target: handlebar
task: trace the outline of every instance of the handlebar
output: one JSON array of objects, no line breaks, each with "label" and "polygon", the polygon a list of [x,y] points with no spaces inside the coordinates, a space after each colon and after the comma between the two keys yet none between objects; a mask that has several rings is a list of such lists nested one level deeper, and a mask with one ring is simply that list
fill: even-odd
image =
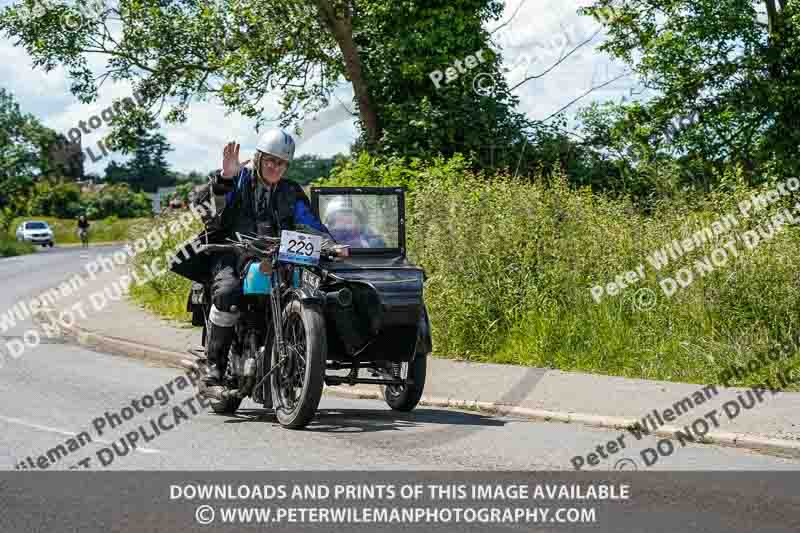
[{"label": "handlebar", "polygon": [[[251,243],[247,242],[232,244],[206,244],[198,247],[198,252],[202,253],[217,252],[233,252],[238,254],[253,253],[264,258],[273,255],[277,250],[277,246],[280,242],[280,239],[267,237],[259,240],[268,242],[272,245],[270,249],[265,249],[255,246]],[[327,249],[322,249],[320,252],[320,259],[335,260],[339,257],[335,250]]]}]

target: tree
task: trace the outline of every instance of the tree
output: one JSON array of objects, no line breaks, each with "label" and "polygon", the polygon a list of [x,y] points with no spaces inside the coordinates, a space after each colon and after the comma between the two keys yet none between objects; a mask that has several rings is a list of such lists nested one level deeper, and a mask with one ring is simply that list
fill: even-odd
[{"label": "tree", "polygon": [[[522,143],[518,130],[523,118],[511,112],[515,103],[499,71],[500,57],[494,56],[473,73],[440,90],[429,80],[430,71],[447,68],[454,58],[461,59],[489,47],[489,37],[482,23],[499,18],[503,4],[498,0],[419,1],[371,0],[285,0],[281,2],[242,0],[175,2],[156,0],[121,0],[118,6],[107,8],[93,18],[86,18],[75,32],[67,27],[78,15],[74,8],[62,5],[49,6],[37,17],[18,7],[7,8],[0,18],[0,28],[24,45],[36,64],[49,69],[61,64],[73,78],[73,91],[83,101],[92,101],[106,79],[131,81],[145,104],[142,110],[130,111],[115,125],[115,144],[124,150],[134,151],[133,134],[171,102],[165,117],[168,122],[184,121],[191,101],[216,96],[229,109],[257,119],[259,127],[269,120],[263,100],[274,90],[280,94],[281,111],[276,118],[285,127],[329,105],[334,90],[346,79],[354,90],[354,109],[361,131],[358,147],[412,155],[470,150],[489,139]],[[471,80],[481,72],[496,89],[493,95],[476,95]],[[89,58],[106,57],[106,71],[96,77],[89,65]]]},{"label": "tree", "polygon": [[325,158],[315,155],[303,155],[296,158],[294,160],[287,170],[285,177],[302,185],[305,185],[324,177],[327,177],[337,161],[345,157],[340,154],[330,158]]},{"label": "tree", "polygon": [[129,178],[128,182],[135,191],[156,192],[159,187],[173,186],[175,182],[174,177],[169,170],[165,155],[171,148],[162,134],[142,131],[132,159],[127,165]]},{"label": "tree", "polygon": [[44,140],[51,132],[47,130],[31,115],[22,113],[12,94],[0,87],[0,225],[5,235],[12,220],[26,210],[30,195],[36,179],[41,176],[48,168],[42,157]]},{"label": "tree", "polygon": [[[595,15],[612,12],[615,16],[603,18],[608,24],[609,38],[600,48],[628,63],[646,86],[658,95],[646,103],[624,105],[618,124],[626,124],[627,128],[618,128],[619,140],[630,146],[638,146],[640,158],[654,163],[666,156],[687,170],[682,180],[692,186],[708,190],[726,168],[740,168],[751,186],[771,175],[795,176],[800,169],[800,82],[800,2],[782,0],[688,0],[598,0],[584,12]],[[766,21],[760,18],[759,7],[766,9]]]},{"label": "tree", "polygon": [[164,155],[172,149],[163,134],[152,132],[158,127],[152,120],[147,128],[139,126],[127,142],[134,144],[132,152],[133,156],[130,161],[122,166],[112,161],[106,166],[105,179],[110,183],[128,183],[134,191],[156,192],[159,187],[171,186],[175,184],[175,176],[169,169]]},{"label": "tree", "polygon": [[[355,41],[363,51],[364,71],[372,91],[374,104],[383,128],[381,152],[409,157],[451,156],[455,153],[479,152],[490,146],[502,147],[515,146],[518,152],[524,142],[523,130],[531,124],[521,114],[513,111],[519,100],[511,94],[502,71],[502,56],[494,48],[486,24],[499,19],[503,11],[503,4],[496,0],[451,0],[428,2],[363,2]],[[457,77],[443,76],[449,68],[455,69]],[[369,139],[361,138],[360,145],[366,146]],[[509,166],[510,161],[497,162]]]},{"label": "tree", "polygon": [[112,160],[106,167],[105,170],[103,180],[109,184],[122,183],[126,183],[129,179],[129,172],[126,166],[119,164]]},{"label": "tree", "polygon": [[[73,90],[83,102],[93,101],[100,85],[108,79],[133,81],[144,100],[145,110],[134,119],[143,121],[158,101],[163,105],[168,98],[177,101],[165,116],[169,122],[185,120],[188,107],[192,99],[216,96],[231,110],[258,119],[259,126],[267,120],[263,100],[273,90],[281,91],[283,111],[278,115],[285,126],[304,112],[325,107],[332,91],[343,77],[352,82],[362,124],[372,141],[377,141],[380,132],[368,90],[361,74],[360,52],[353,44],[354,2],[338,0],[263,2],[259,0],[229,0],[222,4],[207,2],[164,2],[156,0],[122,0],[117,6],[104,9],[94,17],[81,17],[75,8],[64,5],[48,5],[41,13],[32,15],[24,6],[8,7],[0,18],[0,28],[24,45],[36,63],[46,69],[62,64],[74,80]],[[108,59],[106,72],[97,79],[88,65],[88,56]],[[80,27],[71,32],[70,25],[81,19]]]}]

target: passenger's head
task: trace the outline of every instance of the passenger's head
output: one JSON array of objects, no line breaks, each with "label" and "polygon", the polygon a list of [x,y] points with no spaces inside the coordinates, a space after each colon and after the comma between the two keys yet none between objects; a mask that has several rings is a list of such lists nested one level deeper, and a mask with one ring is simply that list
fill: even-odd
[{"label": "passenger's head", "polygon": [[335,239],[346,242],[361,235],[366,225],[366,217],[358,210],[337,199],[327,205],[324,222]]}]

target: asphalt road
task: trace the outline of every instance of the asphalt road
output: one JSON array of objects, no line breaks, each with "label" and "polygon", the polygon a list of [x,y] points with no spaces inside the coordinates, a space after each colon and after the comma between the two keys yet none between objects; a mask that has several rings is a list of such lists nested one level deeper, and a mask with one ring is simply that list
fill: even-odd
[{"label": "asphalt road", "polygon": [[[21,462],[46,470],[65,469],[175,471],[295,470],[356,471],[369,480],[369,471],[500,471],[553,471],[572,472],[571,458],[616,438],[620,433],[568,424],[549,423],[422,407],[409,414],[392,413],[382,402],[324,397],[317,418],[305,431],[290,431],[280,427],[271,413],[247,402],[236,416],[217,416],[196,408],[190,387],[180,390],[180,371],[93,351],[54,338],[24,351],[17,359],[6,354],[0,373],[0,469],[10,470]],[[731,482],[699,473],[639,479],[641,502],[603,514],[602,530],[639,531],[795,531],[798,524],[796,489],[798,461],[708,445],[694,445],[662,458],[649,470],[736,471],[744,488],[734,488]],[[105,494],[121,480],[107,478],[102,487],[81,476],[77,491],[62,487],[64,478],[48,481],[19,472],[14,479],[0,472],[0,521],[8,532],[35,530],[50,531],[65,518],[83,520],[81,530],[109,530],[109,520],[118,531],[193,530],[192,506],[168,506],[167,496],[143,491],[147,483],[138,478],[128,478],[130,498]],[[0,314],[21,298],[33,296],[82,269],[90,254],[79,249],[55,249],[0,261]],[[795,471],[775,482],[751,482],[742,471]],[[2,344],[20,338],[35,325],[29,320],[4,333]],[[656,439],[646,439],[634,444],[626,457],[640,463],[639,449],[656,446]],[[90,512],[80,508],[86,490],[96,505]],[[459,531],[487,531],[487,526],[459,528]],[[115,415],[130,417],[111,429]],[[134,433],[138,441],[135,449],[128,446]],[[155,482],[166,495],[167,482]],[[163,405],[148,406],[145,397]],[[601,470],[614,469],[610,460]]]}]

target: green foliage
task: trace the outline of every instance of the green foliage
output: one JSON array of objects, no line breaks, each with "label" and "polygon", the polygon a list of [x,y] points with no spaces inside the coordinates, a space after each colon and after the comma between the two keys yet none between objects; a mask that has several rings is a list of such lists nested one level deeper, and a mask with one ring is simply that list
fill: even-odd
[{"label": "green foliage", "polygon": [[[453,175],[459,175],[468,171],[471,163],[463,156],[458,154],[449,159],[439,156],[430,161],[414,158],[407,162],[403,158],[396,156],[374,156],[364,152],[357,157],[342,161],[332,169],[330,177],[319,180],[311,185],[323,187],[351,187],[358,186],[369,187],[404,187],[407,192],[412,192],[427,181]],[[407,211],[413,207],[413,195],[406,194]]]},{"label": "green foliage", "polygon": [[[613,200],[584,190],[572,190],[563,179],[544,185],[497,176],[490,181],[468,173],[423,182],[414,192],[409,248],[412,256],[427,270],[426,301],[431,315],[436,353],[468,359],[604,373],[642,378],[713,383],[720,369],[782,344],[796,348],[800,325],[800,301],[792,259],[800,241],[800,229],[789,227],[769,241],[701,278],[668,299],[657,282],[709,254],[726,239],[710,242],[656,273],[645,258],[675,239],[685,238],[725,213],[738,213],[736,205],[752,191],[734,186],[730,192],[712,194],[708,199],[679,199],[657,204],[651,216],[643,213],[629,200]],[[589,289],[644,264],[647,279],[615,296],[607,296],[597,305]],[[635,306],[638,289],[652,290],[657,300],[654,308],[641,310]],[[751,219],[742,219],[740,232],[765,221],[781,204]],[[755,383],[762,375],[749,378]]]},{"label": "green foliage", "polygon": [[13,239],[0,239],[0,257],[9,257],[32,253],[35,251],[35,247],[31,243],[25,242],[18,242]]},{"label": "green foliage", "polygon": [[128,138],[118,141],[124,152],[129,151],[133,153],[131,160],[122,165],[112,162],[107,165],[105,173],[105,182],[110,183],[127,183],[134,191],[143,191],[154,193],[161,187],[167,187],[175,185],[175,176],[169,169],[165,157],[166,153],[172,150],[162,133],[153,133],[158,127],[154,120],[144,125],[136,125]]},{"label": "green foliage", "polygon": [[[113,128],[120,145],[133,149],[130,135],[153,119],[152,105],[165,100],[166,121],[185,122],[189,105],[199,100],[218,98],[231,111],[239,112],[248,117],[258,117],[259,127],[267,120],[265,108],[275,87],[282,87],[285,125],[298,118],[300,112],[325,107],[327,98],[343,77],[345,70],[336,41],[320,19],[317,7],[303,0],[286,0],[282,2],[264,2],[259,0],[227,1],[219,3],[140,1],[123,0],[99,13],[75,32],[66,26],[80,15],[75,7],[64,5],[46,5],[41,16],[33,16],[24,5],[8,6],[0,16],[0,29],[27,49],[35,64],[48,69],[61,65],[73,81],[73,90],[85,103],[96,99],[98,90],[97,58],[105,59],[105,69],[112,80],[133,82],[142,100],[142,106],[125,114]],[[119,27],[119,34],[109,33],[108,26]]]},{"label": "green foliage", "polygon": [[337,162],[346,158],[341,153],[331,158],[326,158],[311,154],[298,157],[293,160],[286,173],[285,178],[296,182],[301,185],[306,185],[316,180],[323,178],[328,177],[332,169]]},{"label": "green foliage", "polygon": [[668,161],[680,171],[671,173],[672,183],[658,183],[657,188],[681,187],[707,192],[717,185],[725,169],[741,168],[747,183],[754,185],[764,182],[769,175],[796,176],[800,170],[800,105],[800,2],[780,2],[782,9],[768,14],[768,25],[760,19],[765,0],[597,0],[585,13],[594,14],[603,9],[615,15],[607,23],[609,37],[600,48],[630,65],[640,80],[657,95],[646,102],[610,107],[591,121],[590,132],[599,149],[626,151],[631,157],[621,162],[647,174],[650,181],[661,181],[663,176],[652,175],[651,169]]},{"label": "green foliage", "polygon": [[[800,301],[794,257],[800,242],[799,228],[789,226],[767,242],[738,256],[667,299],[657,282],[707,255],[726,239],[711,241],[656,272],[647,261],[647,256],[674,240],[688,237],[723,214],[738,213],[737,204],[755,192],[742,185],[741,176],[726,176],[725,189],[701,198],[686,195],[655,203],[647,215],[629,199],[617,199],[570,187],[563,176],[545,180],[515,179],[501,173],[490,178],[469,172],[469,163],[462,157],[405,167],[397,161],[364,154],[334,170],[332,177],[314,185],[343,186],[407,186],[407,234],[410,259],[424,267],[427,275],[425,298],[431,317],[436,355],[488,362],[508,363],[645,378],[692,382],[716,382],[722,369],[783,344],[796,350],[800,327]],[[190,282],[169,274],[134,290],[137,300],[164,315],[188,321],[185,305]],[[644,263],[646,279],[596,304],[589,289],[606,283]],[[739,233],[755,227],[781,208],[793,205],[799,199],[790,197],[749,219],[740,217]],[[192,233],[187,232],[137,260],[144,262],[166,253]],[[651,289],[657,300],[653,309],[636,307],[638,289]],[[772,368],[746,380],[750,385],[774,373]]]},{"label": "green foliage", "polygon": [[[77,31],[67,31],[62,14],[75,9],[65,6],[47,6],[42,16],[32,16],[19,6],[8,7],[0,17],[0,29],[25,46],[37,65],[63,66],[73,80],[73,90],[83,102],[97,97],[97,72],[88,59],[106,58],[106,73],[111,79],[132,81],[144,104],[115,118],[113,144],[131,152],[142,143],[133,142],[137,131],[148,130],[156,102],[170,102],[165,118],[169,122],[185,122],[190,102],[218,97],[228,109],[256,119],[259,128],[274,114],[264,108],[268,95],[280,87],[280,124],[286,127],[329,105],[333,92],[345,80],[355,87],[354,107],[363,134],[357,144],[376,153],[414,158],[480,152],[488,146],[524,146],[524,129],[532,125],[513,109],[517,102],[504,80],[500,50],[495,50],[485,26],[501,18],[503,3],[498,0],[470,0],[423,2],[399,2],[391,0],[333,0],[265,2],[250,0],[217,3],[166,3],[149,0],[140,2],[123,1],[99,14]],[[480,51],[487,59],[455,81],[437,88],[428,75]],[[129,174],[112,167],[107,176],[109,182],[126,181],[136,188],[154,191],[150,176],[150,158]],[[477,94],[474,81],[478,74],[493,89],[491,94]],[[319,177],[318,170],[293,177],[304,183]],[[106,30],[108,24],[122,24],[116,39]],[[508,167],[517,157],[491,163]]]},{"label": "green foliage", "polygon": [[95,219],[109,217],[130,218],[147,217],[152,214],[152,204],[150,198],[142,192],[133,192],[127,184],[123,183],[115,185],[108,185],[96,192],[86,194],[85,203],[86,207],[85,212],[88,218]]},{"label": "green foliage", "polygon": [[75,218],[84,213],[90,220],[101,219],[113,216],[121,218],[145,217],[150,215],[152,211],[151,200],[143,193],[136,193],[131,191],[127,184],[107,185],[98,191],[82,194],[78,185],[70,183],[57,184],[39,183],[35,186],[29,207],[29,213],[34,216],[50,216],[58,218]]},{"label": "green foliage", "polygon": [[80,187],[73,183],[65,183],[52,185],[48,183],[39,183],[35,186],[29,209],[30,214],[34,216],[50,216],[60,218],[74,218],[85,212],[85,204],[82,203]]},{"label": "green foliage", "polygon": [[33,186],[35,177],[42,176],[48,168],[47,163],[42,155],[49,133],[33,116],[22,113],[12,94],[0,87],[0,229],[7,230],[11,221],[17,214],[24,212]]},{"label": "green foliage", "polygon": [[[458,152],[465,154],[484,151],[491,145],[498,147],[522,143],[522,130],[530,123],[513,110],[519,99],[511,94],[502,72],[502,57],[494,48],[485,26],[500,19],[504,5],[496,0],[451,0],[424,3],[372,1],[365,2],[362,14],[354,31],[357,43],[363,51],[364,68],[384,134],[381,143],[381,153],[424,158],[440,155],[449,157]],[[461,74],[454,81],[441,80],[438,89],[430,77],[433,71],[443,72],[457,60],[463,64],[467,56],[473,56],[480,51],[485,61]],[[490,94],[482,95],[475,91],[475,77],[479,77],[479,86],[494,87]],[[499,165],[509,166],[512,156],[506,161],[494,161]]]}]

